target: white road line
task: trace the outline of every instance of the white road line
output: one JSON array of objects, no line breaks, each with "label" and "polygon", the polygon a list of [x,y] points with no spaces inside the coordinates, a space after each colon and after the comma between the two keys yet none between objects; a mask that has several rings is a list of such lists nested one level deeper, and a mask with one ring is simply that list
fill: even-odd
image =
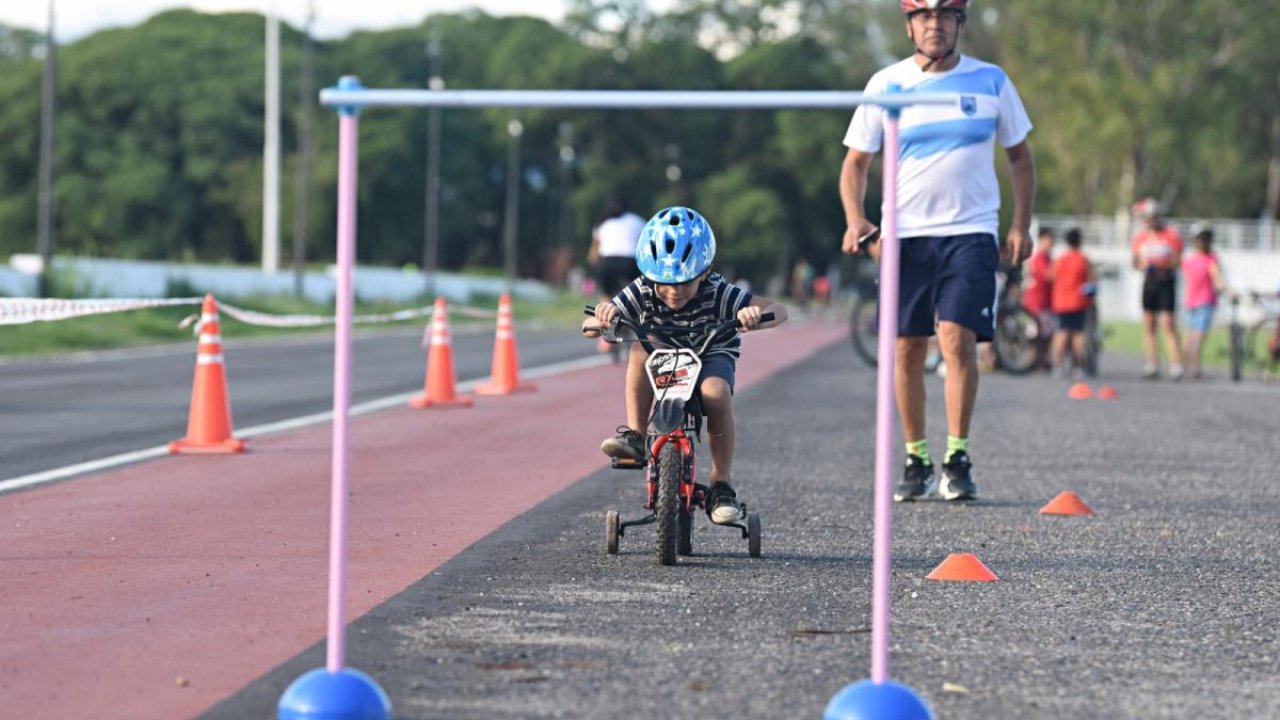
[{"label": "white road line", "polygon": [[[168,455],[168,445],[157,446],[0,481],[0,494],[2,494]],[[333,415],[332,410],[242,429],[233,434],[240,438],[256,437],[298,429],[331,421]],[[597,355],[533,368],[522,372],[522,377],[537,378],[603,365],[609,362],[609,357]],[[417,391],[382,398],[354,405],[350,409],[350,416],[364,415],[391,408],[402,407],[413,397],[422,393]],[[489,379],[484,378],[457,384],[458,392],[466,392]]]}]

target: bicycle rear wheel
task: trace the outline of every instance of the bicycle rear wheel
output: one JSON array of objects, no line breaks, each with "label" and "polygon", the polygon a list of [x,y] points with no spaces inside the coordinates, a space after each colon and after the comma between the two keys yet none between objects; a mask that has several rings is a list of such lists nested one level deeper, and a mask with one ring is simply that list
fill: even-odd
[{"label": "bicycle rear wheel", "polygon": [[878,298],[873,294],[858,297],[853,307],[850,332],[853,347],[858,356],[871,367],[876,367],[878,360]]},{"label": "bicycle rear wheel", "polygon": [[1028,374],[1034,368],[1036,360],[1035,338],[1038,334],[1038,326],[1035,318],[1028,310],[1014,304],[998,313],[993,343],[998,363],[1002,370],[1014,375]]}]

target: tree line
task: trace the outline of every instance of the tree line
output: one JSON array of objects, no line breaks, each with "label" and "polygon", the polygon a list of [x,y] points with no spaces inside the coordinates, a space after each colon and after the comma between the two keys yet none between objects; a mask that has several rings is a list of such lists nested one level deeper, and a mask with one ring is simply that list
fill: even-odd
[{"label": "tree line", "polygon": [[[1255,217],[1280,205],[1280,53],[1270,44],[1280,20],[1258,0],[1231,5],[1199,0],[1118,4],[1095,0],[995,0],[973,4],[962,50],[1006,66],[1037,125],[1031,139],[1040,170],[1040,212],[1113,213],[1141,195],[1156,195],[1181,215]],[[509,119],[522,121],[518,260],[522,276],[544,276],[554,257],[581,260],[598,213],[612,198],[623,198],[642,216],[671,203],[691,204],[709,216],[721,240],[719,265],[760,284],[803,255],[819,268],[836,259],[844,222],[836,189],[847,111],[443,110],[439,230],[441,268],[501,267]],[[262,16],[171,11],[131,28],[102,31],[59,49],[55,203],[58,252],[95,256],[213,262],[257,262],[260,256],[264,49]],[[355,74],[369,87],[426,87],[431,71],[428,44],[436,42],[438,73],[450,89],[861,89],[874,70],[910,52],[897,2],[878,0],[680,0],[671,11],[655,15],[642,0],[571,0],[564,23],[470,12],[428,16],[420,25],[315,43],[315,86],[332,85],[340,75]],[[370,264],[420,264],[423,256],[428,114],[422,111],[371,109],[361,114],[359,260]],[[0,27],[0,206],[0,253],[33,252],[35,241],[42,37],[29,31]],[[307,190],[308,260],[332,259],[336,184],[336,117],[332,111],[299,102],[304,35],[286,25],[282,34],[283,122],[282,252],[287,263],[302,112],[314,118],[314,160]]]}]

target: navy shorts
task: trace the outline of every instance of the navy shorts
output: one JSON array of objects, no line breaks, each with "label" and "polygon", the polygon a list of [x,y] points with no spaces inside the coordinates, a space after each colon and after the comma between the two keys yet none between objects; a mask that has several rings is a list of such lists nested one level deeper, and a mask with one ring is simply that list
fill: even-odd
[{"label": "navy shorts", "polygon": [[978,342],[990,341],[994,335],[997,294],[998,247],[994,235],[985,233],[944,237],[916,237],[902,239],[899,314],[899,335],[903,337],[926,337],[934,335],[937,321],[954,322],[975,332]]},{"label": "navy shorts", "polygon": [[1084,330],[1086,318],[1086,311],[1081,311],[1062,313],[1056,313],[1057,322],[1057,326],[1059,330],[1071,332],[1081,332]]},{"label": "navy shorts", "polygon": [[726,381],[732,394],[735,385],[736,363],[736,358],[723,353],[716,353],[702,358],[702,366],[698,382],[700,387],[703,380],[709,377],[717,377]]}]

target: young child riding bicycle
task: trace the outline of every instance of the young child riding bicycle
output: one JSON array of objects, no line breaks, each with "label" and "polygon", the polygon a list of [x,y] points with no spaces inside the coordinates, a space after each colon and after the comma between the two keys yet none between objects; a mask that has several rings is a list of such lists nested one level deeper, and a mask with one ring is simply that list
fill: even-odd
[{"label": "young child riding bicycle", "polygon": [[[660,210],[645,225],[636,248],[636,257],[641,276],[622,289],[611,301],[596,305],[594,317],[583,321],[583,331],[592,338],[619,316],[638,322],[690,328],[695,332],[735,318],[741,323],[740,333],[776,326],[787,320],[786,308],[728,282],[711,269],[717,243],[708,222],[696,211],[679,206]],[[736,523],[743,515],[730,482],[735,439],[735,421],[732,404],[736,364],[742,345],[737,333],[715,341],[703,356],[699,384],[707,425],[711,458],[710,481],[706,506],[711,521],[718,524]],[[604,440],[601,450],[614,459],[643,461],[647,458],[646,433],[654,397],[645,368],[648,354],[640,344],[631,345],[625,383],[627,425],[617,428],[617,436]],[[773,313],[773,321],[760,322],[764,313]]]}]

